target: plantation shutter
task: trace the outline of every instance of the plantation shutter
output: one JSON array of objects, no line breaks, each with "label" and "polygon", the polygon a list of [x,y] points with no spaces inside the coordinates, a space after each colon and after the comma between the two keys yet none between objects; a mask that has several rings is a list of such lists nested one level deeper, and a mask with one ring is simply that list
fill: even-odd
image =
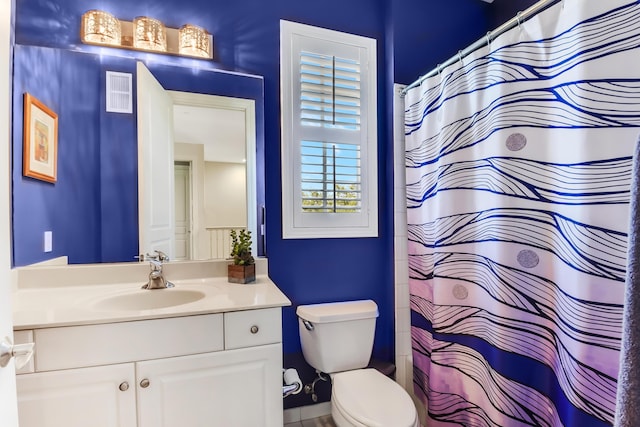
[{"label": "plantation shutter", "polygon": [[333,56],[316,54],[309,52],[301,52],[300,65],[300,84],[301,124],[308,126],[321,126],[327,128],[338,128],[356,130],[360,130],[360,99],[361,95],[360,78],[360,65],[357,61]]},{"label": "plantation shutter", "polygon": [[359,213],[361,209],[361,194],[360,149],[359,145],[343,144],[337,144],[309,141],[301,141],[301,208],[305,212]]},{"label": "plantation shutter", "polygon": [[375,40],[282,21],[283,34],[282,57],[283,91],[283,220],[283,235],[294,237],[336,237],[377,235],[377,187],[376,183],[377,147],[375,109]]}]

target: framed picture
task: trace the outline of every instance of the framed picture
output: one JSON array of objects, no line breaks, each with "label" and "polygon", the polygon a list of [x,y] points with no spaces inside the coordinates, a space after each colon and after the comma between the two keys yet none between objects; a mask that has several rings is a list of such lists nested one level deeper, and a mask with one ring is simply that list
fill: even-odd
[{"label": "framed picture", "polygon": [[24,93],[24,126],[23,175],[49,182],[57,182],[57,149],[58,127],[58,116],[44,104],[28,93]]}]

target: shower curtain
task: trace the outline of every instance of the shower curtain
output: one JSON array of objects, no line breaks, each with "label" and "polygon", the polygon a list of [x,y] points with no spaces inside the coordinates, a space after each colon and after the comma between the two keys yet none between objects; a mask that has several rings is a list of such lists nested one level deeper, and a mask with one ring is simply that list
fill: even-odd
[{"label": "shower curtain", "polygon": [[414,389],[428,410],[427,426],[551,426],[596,427],[613,425],[622,328],[632,156],[640,130],[640,1],[618,0],[595,1],[563,0],[492,41],[490,45],[444,69],[405,95],[405,118],[408,237]]}]

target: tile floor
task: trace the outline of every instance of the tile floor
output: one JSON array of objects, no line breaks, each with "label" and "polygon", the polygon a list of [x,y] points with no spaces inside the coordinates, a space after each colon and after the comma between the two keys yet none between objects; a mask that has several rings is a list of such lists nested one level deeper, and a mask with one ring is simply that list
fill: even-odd
[{"label": "tile floor", "polygon": [[302,420],[302,421],[284,424],[284,427],[336,427],[336,426],[332,419],[331,415],[328,415],[320,417],[311,419]]}]

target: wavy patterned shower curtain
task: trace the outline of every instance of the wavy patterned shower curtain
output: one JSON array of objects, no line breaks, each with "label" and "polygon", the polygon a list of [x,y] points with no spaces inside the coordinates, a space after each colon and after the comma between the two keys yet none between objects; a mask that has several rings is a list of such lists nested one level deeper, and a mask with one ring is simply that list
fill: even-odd
[{"label": "wavy patterned shower curtain", "polygon": [[609,426],[613,423],[620,350],[632,155],[640,129],[640,2],[564,0],[496,39],[491,44],[410,90],[405,97],[405,129],[412,337],[415,391],[428,408],[428,426],[559,426],[586,427]]}]

